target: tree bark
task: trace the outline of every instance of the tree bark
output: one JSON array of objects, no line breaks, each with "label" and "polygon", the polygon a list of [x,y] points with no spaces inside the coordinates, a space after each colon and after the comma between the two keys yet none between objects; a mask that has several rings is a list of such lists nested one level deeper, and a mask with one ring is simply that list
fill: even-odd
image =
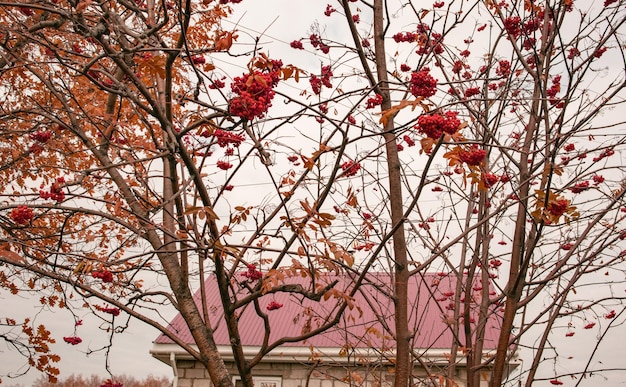
[{"label": "tree bark", "polygon": [[[408,327],[408,283],[409,275],[404,226],[399,226],[393,236],[394,274],[394,289],[396,349],[395,379],[394,383],[395,387],[407,386],[411,375],[410,359],[411,354],[410,341],[412,336]],[[394,120],[390,119],[385,122],[383,129],[388,172],[391,214],[391,220],[393,227],[404,222],[402,194],[401,167],[394,130]],[[388,83],[384,37],[384,9],[382,0],[374,0],[374,41],[378,86],[374,88],[383,98],[381,109],[385,111],[391,109],[391,101]]]}]

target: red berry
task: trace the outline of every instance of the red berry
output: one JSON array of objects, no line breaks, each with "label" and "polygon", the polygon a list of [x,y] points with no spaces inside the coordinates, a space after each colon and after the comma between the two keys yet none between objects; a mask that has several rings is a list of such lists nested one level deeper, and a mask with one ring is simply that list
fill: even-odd
[{"label": "red berry", "polygon": [[26,224],[30,222],[33,218],[33,212],[31,208],[24,205],[21,205],[16,208],[12,209],[11,214],[10,212],[10,217],[15,223],[20,224]]}]

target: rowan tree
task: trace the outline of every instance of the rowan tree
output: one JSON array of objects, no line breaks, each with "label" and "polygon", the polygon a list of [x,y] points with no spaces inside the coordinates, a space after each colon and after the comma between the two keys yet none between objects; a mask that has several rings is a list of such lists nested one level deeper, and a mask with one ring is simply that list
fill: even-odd
[{"label": "rowan tree", "polygon": [[[603,373],[591,365],[600,348],[589,351],[587,364],[572,370],[559,348],[588,330],[596,331],[599,343],[624,321],[624,169],[621,157],[626,143],[619,107],[624,104],[626,61],[623,57],[625,2],[606,0],[603,5],[577,1],[438,1],[419,4],[408,1],[341,1],[318,5],[319,14],[304,22],[302,31],[266,43],[264,34],[226,27],[231,13],[254,5],[239,1],[170,2],[138,1],[97,2],[59,0],[0,4],[1,78],[4,100],[1,104],[0,224],[2,228],[0,285],[13,294],[37,293],[43,305],[73,311],[90,310],[108,322],[111,334],[119,334],[121,319],[136,318],[157,327],[206,366],[216,387],[233,384],[213,340],[209,312],[191,299],[195,289],[204,294],[204,280],[212,272],[218,282],[236,364],[245,385],[252,385],[251,370],[267,352],[288,340],[298,341],[334,326],[370,272],[386,271],[392,275],[388,293],[394,308],[394,324],[387,332],[395,338],[394,385],[453,385],[458,362],[468,362],[467,386],[478,386],[485,375],[494,387],[505,383],[507,363],[518,348],[528,361],[508,379],[512,383],[546,380],[553,384]],[[313,301],[328,296],[338,304],[321,326],[298,337],[266,343],[256,356],[246,359],[239,341],[238,310],[252,304],[260,315],[279,312],[279,304],[264,309],[258,300],[271,292],[294,292]],[[456,290],[445,294],[434,285],[433,294],[453,335],[448,364],[428,364],[413,344],[422,327],[408,318],[415,311],[406,287],[409,279],[432,271],[454,278]],[[32,365],[55,380],[57,356],[34,340],[51,341],[45,326],[35,331],[25,323],[24,335],[8,339],[22,349]],[[179,311],[190,328],[197,350],[168,331],[162,317],[168,307]],[[496,352],[483,354],[486,321],[497,320],[502,328]],[[325,276],[340,273],[356,279],[350,287],[338,290]],[[286,286],[292,276],[310,277],[310,287]],[[426,379],[412,375],[414,363],[429,371]],[[81,345],[79,334],[62,336],[67,345]],[[78,317],[67,324],[75,332]]]}]

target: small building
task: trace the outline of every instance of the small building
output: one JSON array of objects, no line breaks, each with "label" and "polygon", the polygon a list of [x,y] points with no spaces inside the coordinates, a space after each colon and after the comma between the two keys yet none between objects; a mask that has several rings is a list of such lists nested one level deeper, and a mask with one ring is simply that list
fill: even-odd
[{"label": "small building", "polygon": [[[352,385],[371,387],[393,386],[393,362],[395,342],[393,336],[394,304],[392,298],[391,278],[388,274],[374,273],[369,275],[352,298],[348,296],[354,281],[346,276],[331,275],[320,277],[313,285],[309,277],[281,278],[280,283],[300,285],[305,289],[318,290],[334,284],[317,303],[302,296],[283,292],[267,293],[259,298],[260,311],[267,316],[271,330],[266,332],[264,321],[251,304],[240,310],[239,327],[245,355],[250,358],[260,351],[266,333],[270,343],[280,338],[295,338],[322,325],[344,299],[349,305],[335,326],[306,340],[288,341],[271,351],[252,369],[256,387],[341,387]],[[455,319],[453,314],[456,283],[454,276],[436,273],[412,277],[409,282],[409,305],[410,327],[414,331],[413,350],[416,357],[413,386],[437,385],[446,378],[452,357],[451,350],[453,341],[458,343],[454,364],[453,382],[464,387],[466,367],[463,351],[467,350],[462,319]],[[202,365],[164,335],[160,335],[154,342],[151,354],[161,361],[172,366],[175,377],[174,387],[211,387],[209,375]],[[238,373],[234,364],[228,334],[223,319],[222,308],[215,278],[211,277],[206,281],[207,308],[216,343],[236,382]],[[485,355],[496,347],[499,334],[498,319],[499,307],[495,304],[490,310],[491,316],[486,322],[483,351]],[[170,322],[169,330],[188,343],[194,343],[182,317],[178,315]],[[467,293],[472,297],[472,305],[477,307],[482,293],[480,283],[474,283]],[[244,285],[233,284],[233,289],[237,289],[237,297],[245,296],[255,284],[242,277]],[[470,325],[475,326],[478,320],[477,311],[472,311]],[[509,371],[520,365],[514,354],[509,367]]]}]

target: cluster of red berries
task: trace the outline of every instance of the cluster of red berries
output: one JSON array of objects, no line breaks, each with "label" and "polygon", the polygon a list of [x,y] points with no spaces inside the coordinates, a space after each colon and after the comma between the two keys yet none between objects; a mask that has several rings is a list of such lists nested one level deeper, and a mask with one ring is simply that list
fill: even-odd
[{"label": "cluster of red berries", "polygon": [[[443,40],[443,35],[439,33],[433,32],[430,34],[431,39],[423,38],[424,43],[420,44],[416,52],[419,55],[425,55],[432,51],[433,53],[437,54],[441,54],[444,52],[444,48],[442,44]],[[423,37],[427,36],[426,34],[422,34]]]},{"label": "cluster of red berries", "polygon": [[559,217],[563,215],[567,210],[569,206],[570,202],[570,201],[564,198],[557,198],[559,199],[549,201],[547,206],[547,210],[550,214],[551,215],[555,217]]},{"label": "cluster of red berries", "polygon": [[484,173],[483,176],[483,183],[486,188],[489,188],[493,186],[499,181],[499,177],[496,175],[492,173]]},{"label": "cluster of red berries", "polygon": [[193,64],[202,64],[206,63],[206,58],[203,56],[194,56],[196,57],[192,57],[191,60]]},{"label": "cluster of red berries", "polygon": [[329,50],[330,50],[330,46],[326,45],[322,40],[320,36],[316,34],[311,34],[309,38],[311,44],[314,48],[318,49],[324,53],[324,54],[328,54]]},{"label": "cluster of red berries", "polygon": [[477,166],[482,163],[486,156],[486,150],[481,148],[477,144],[473,144],[467,149],[463,149],[459,154],[459,159],[468,165],[473,166]]},{"label": "cluster of red berries", "polygon": [[217,161],[216,165],[219,169],[226,170],[230,169],[234,165],[226,161],[221,160]]},{"label": "cluster of red berries", "polygon": [[73,336],[69,337],[63,337],[63,340],[67,343],[73,345],[77,345],[81,343],[82,341],[83,340],[79,337]]},{"label": "cluster of red berries", "polygon": [[418,34],[410,32],[400,32],[393,35],[393,38],[396,43],[405,42],[414,42],[418,39]]},{"label": "cluster of red berries", "polygon": [[593,158],[593,162],[597,162],[607,157],[613,156],[615,153],[615,151],[611,148],[609,148],[605,150],[596,157]]},{"label": "cluster of red berries", "polygon": [[261,279],[263,276],[262,272],[258,270],[256,264],[247,264],[246,267],[247,267],[247,271],[242,273],[241,275],[246,278],[250,281],[255,281]]},{"label": "cluster of red berries", "polygon": [[110,271],[106,270],[101,270],[97,271],[93,271],[91,274],[93,278],[98,278],[102,280],[103,282],[108,283],[113,282],[114,276],[113,278],[113,274]]},{"label": "cluster of red berries", "polygon": [[546,94],[550,103],[553,105],[557,104],[560,100],[556,98],[556,93],[557,95],[560,91],[560,85],[561,77],[560,75],[556,75],[552,80],[552,84],[550,88],[546,90]]},{"label": "cluster of red berries", "polygon": [[290,43],[290,47],[295,48],[293,49],[298,49],[302,50],[305,48],[300,40],[295,40]]},{"label": "cluster of red berries", "polygon": [[567,58],[570,59],[570,60],[575,58],[576,57],[580,56],[580,52],[579,49],[575,47],[571,47],[568,52]]},{"label": "cluster of red berries", "polygon": [[473,87],[465,90],[465,98],[470,98],[476,95],[480,95],[480,91],[479,87]]},{"label": "cluster of red berries", "polygon": [[348,177],[353,176],[357,174],[361,167],[360,163],[350,160],[341,164],[341,167],[345,176]]},{"label": "cluster of red berries", "polygon": [[458,60],[454,62],[451,71],[456,74],[460,74],[461,72],[462,71],[469,67],[467,64],[460,60]]},{"label": "cluster of red berries", "polygon": [[541,26],[542,25],[543,13],[541,12],[539,17],[532,17],[526,20],[523,24],[523,29],[524,33],[528,35],[535,31],[537,31]]},{"label": "cluster of red berries", "polygon": [[118,308],[114,307],[101,307],[98,309],[102,312],[110,314],[114,316],[119,316],[120,312],[120,311]]},{"label": "cluster of red berries", "polygon": [[270,311],[282,308],[283,306],[283,304],[281,304],[275,301],[271,301],[266,307],[268,311]]},{"label": "cluster of red berries", "polygon": [[62,190],[62,186],[65,182],[65,179],[62,177],[58,177],[55,182],[51,184],[49,191],[43,191],[43,185],[41,185],[39,193],[42,199],[50,199],[54,200],[58,202],[62,202],[65,198],[65,194]]},{"label": "cluster of red berries", "polygon": [[259,117],[263,117],[268,110],[274,97],[275,93],[273,89],[278,83],[280,79],[279,71],[282,66],[282,62],[278,61],[272,61],[271,71],[263,72],[256,70],[241,77],[235,77],[230,89],[238,95],[230,100],[229,105],[231,114],[237,116],[250,120]]},{"label": "cluster of red berries", "polygon": [[212,79],[211,82],[208,86],[209,89],[213,89],[213,90],[217,89],[221,89],[225,87],[225,84],[222,79]]},{"label": "cluster of red berries", "polygon": [[432,77],[429,72],[429,69],[423,69],[423,70],[412,73],[410,83],[410,93],[416,97],[428,97],[433,96],[436,92],[437,80]]},{"label": "cluster of red berries", "polygon": [[506,31],[511,37],[516,38],[520,35],[522,30],[521,27],[521,18],[518,16],[513,16],[507,18],[503,20],[504,27]]},{"label": "cluster of red berries", "polygon": [[507,60],[500,60],[496,69],[496,75],[504,77],[507,77],[511,72],[511,63]]},{"label": "cluster of red berries", "polygon": [[418,123],[415,127],[419,133],[425,134],[429,138],[437,140],[445,133],[451,135],[456,133],[459,129],[461,123],[457,116],[458,113],[454,111],[448,111],[442,115],[438,113],[428,114],[421,115],[418,119]]},{"label": "cluster of red berries", "polygon": [[315,95],[319,95],[321,93],[322,85],[328,88],[332,88],[331,78],[333,74],[330,64],[325,66],[322,66],[320,78],[312,73],[309,79],[310,84]]},{"label": "cluster of red berries", "polygon": [[505,85],[504,81],[499,83],[489,83],[488,88],[490,90],[494,91],[501,87]]},{"label": "cluster of red berries", "polygon": [[36,131],[38,132],[31,133],[29,136],[31,139],[41,143],[46,143],[52,137],[53,133],[49,131]]},{"label": "cluster of red berries", "polygon": [[605,179],[602,175],[597,175],[597,174],[592,176],[592,179],[595,185],[601,184],[602,183],[606,180]]},{"label": "cluster of red berries", "polygon": [[360,251],[371,251],[374,246],[376,246],[376,244],[371,242],[365,242],[367,243],[355,246],[355,250]]},{"label": "cluster of red berries", "polygon": [[369,99],[366,102],[366,109],[371,109],[382,104],[383,100],[383,97],[380,95],[376,93],[374,97],[367,98]]},{"label": "cluster of red berries", "polygon": [[590,185],[589,181],[583,181],[576,183],[574,186],[569,188],[569,190],[573,193],[577,194],[589,189]]},{"label": "cluster of red berries", "polygon": [[10,214],[10,218],[17,224],[26,224],[30,222],[33,218],[33,212],[31,208],[27,206],[23,205],[19,205],[19,206],[13,209]]},{"label": "cluster of red berries", "polygon": [[594,56],[595,58],[599,58],[607,51],[607,47],[600,47],[594,52]]},{"label": "cluster of red berries", "polygon": [[19,7],[18,9],[20,12],[21,13],[26,16],[33,16],[34,14],[34,12],[32,8],[28,7]]},{"label": "cluster of red berries", "polygon": [[[244,135],[220,129],[216,129],[211,135],[216,139],[217,143],[220,147],[225,147],[231,144],[237,147],[246,139]],[[204,137],[208,137],[208,132],[203,132],[201,135]]]}]

